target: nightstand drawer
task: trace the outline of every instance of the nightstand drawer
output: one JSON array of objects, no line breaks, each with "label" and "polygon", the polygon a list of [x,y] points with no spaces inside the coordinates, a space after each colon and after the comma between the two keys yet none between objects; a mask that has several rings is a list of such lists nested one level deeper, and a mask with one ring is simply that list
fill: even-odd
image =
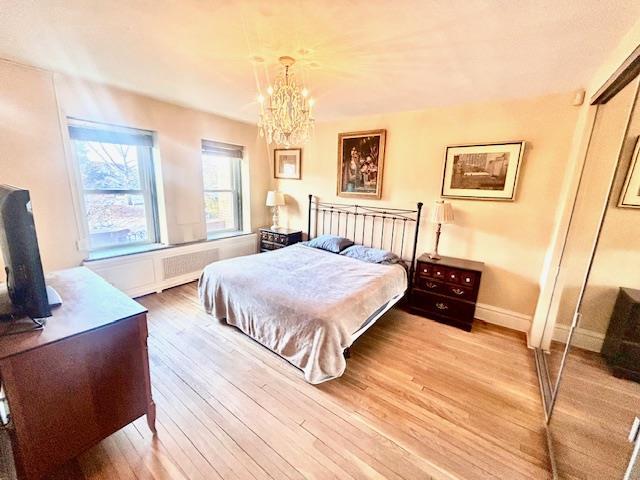
[{"label": "nightstand drawer", "polygon": [[473,322],[475,311],[475,304],[460,300],[456,300],[436,294],[426,293],[414,290],[411,297],[411,306],[425,312],[454,319],[460,322],[471,323]]},{"label": "nightstand drawer", "polygon": [[442,282],[434,280],[428,277],[418,276],[416,279],[415,288],[425,291],[429,292],[440,293],[444,293],[446,287]]},{"label": "nightstand drawer", "polygon": [[461,276],[460,274],[459,279],[460,284],[468,287],[472,287],[478,282],[479,278],[479,274],[476,272],[461,272]]},{"label": "nightstand drawer", "polygon": [[431,276],[433,266],[429,264],[420,262],[418,262],[416,271],[418,275],[423,276]]},{"label": "nightstand drawer", "polygon": [[459,299],[475,302],[477,298],[477,291],[472,288],[448,284],[445,288],[444,294]]},{"label": "nightstand drawer", "polygon": [[279,244],[283,245],[287,245],[289,240],[288,236],[276,233],[270,232],[261,232],[261,240],[266,242],[270,242]]},{"label": "nightstand drawer", "polygon": [[449,271],[447,268],[437,265],[432,265],[431,268],[430,276],[433,278],[443,280],[447,279]]},{"label": "nightstand drawer", "polygon": [[260,228],[260,251],[265,251],[274,250],[298,243],[302,240],[302,232],[293,230],[283,229],[272,230],[267,228]]}]

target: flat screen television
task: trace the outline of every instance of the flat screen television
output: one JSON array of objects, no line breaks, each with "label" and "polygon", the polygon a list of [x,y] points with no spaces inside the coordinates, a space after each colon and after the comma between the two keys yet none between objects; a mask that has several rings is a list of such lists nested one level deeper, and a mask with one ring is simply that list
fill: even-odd
[{"label": "flat screen television", "polygon": [[59,299],[53,290],[46,287],[34,222],[29,192],[26,190],[6,185],[0,185],[0,248],[5,266],[5,273],[6,285],[0,285],[6,289],[6,293],[0,295],[0,319],[12,319],[18,316],[28,316],[32,319],[42,319],[51,316],[51,304],[60,304]]}]

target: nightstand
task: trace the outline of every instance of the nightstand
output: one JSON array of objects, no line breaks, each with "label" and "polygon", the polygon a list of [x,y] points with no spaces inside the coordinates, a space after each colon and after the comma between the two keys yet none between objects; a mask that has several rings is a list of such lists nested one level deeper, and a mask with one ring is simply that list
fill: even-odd
[{"label": "nightstand", "polygon": [[299,230],[295,230],[283,228],[273,229],[269,227],[264,227],[259,229],[260,252],[265,252],[285,247],[302,241],[302,232]]},{"label": "nightstand", "polygon": [[606,360],[608,365],[612,368],[614,376],[640,382],[640,290],[625,288],[620,288],[601,351]]},{"label": "nightstand", "polygon": [[412,312],[428,318],[460,328],[467,331],[471,330],[473,324],[478,294],[484,263],[451,257],[442,257],[438,260],[431,259],[425,254],[418,258],[414,277],[409,296],[409,307]]}]

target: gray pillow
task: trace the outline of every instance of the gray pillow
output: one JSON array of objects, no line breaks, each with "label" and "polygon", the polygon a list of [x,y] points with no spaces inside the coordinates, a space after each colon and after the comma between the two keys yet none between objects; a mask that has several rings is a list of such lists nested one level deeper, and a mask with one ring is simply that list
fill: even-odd
[{"label": "gray pillow", "polygon": [[349,257],[371,263],[390,265],[403,262],[395,253],[377,248],[373,248],[360,245],[353,245],[340,252],[340,254]]},{"label": "gray pillow", "polygon": [[346,248],[353,245],[353,241],[346,238],[333,235],[321,235],[307,242],[307,246],[320,249],[335,253],[339,253]]}]

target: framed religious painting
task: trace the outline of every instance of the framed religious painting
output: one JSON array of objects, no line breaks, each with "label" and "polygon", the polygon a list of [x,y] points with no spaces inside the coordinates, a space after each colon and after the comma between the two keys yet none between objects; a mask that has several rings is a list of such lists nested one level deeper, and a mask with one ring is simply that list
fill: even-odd
[{"label": "framed religious painting", "polygon": [[281,179],[301,179],[301,155],[302,149],[298,148],[291,148],[287,149],[274,149],[274,178]]},{"label": "framed religious painting", "polygon": [[386,129],[366,131],[345,133],[339,133],[338,146],[338,172],[337,195],[343,197],[353,197],[367,199],[381,199],[386,135]]},{"label": "framed religious painting", "polygon": [[525,142],[516,142],[473,145],[452,146],[446,147],[441,197],[448,198],[513,201],[515,197],[517,184],[524,150]]}]

